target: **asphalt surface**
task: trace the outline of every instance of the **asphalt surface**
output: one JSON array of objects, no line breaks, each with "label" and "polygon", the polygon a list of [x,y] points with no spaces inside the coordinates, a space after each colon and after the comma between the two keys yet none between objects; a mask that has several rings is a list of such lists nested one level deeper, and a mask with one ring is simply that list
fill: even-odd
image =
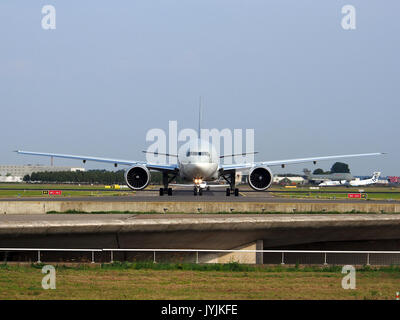
[{"label": "asphalt surface", "polygon": [[[358,202],[365,203],[366,200],[360,199],[307,199],[285,198],[275,195],[270,192],[256,192],[247,190],[241,191],[238,197],[232,195],[227,197],[224,190],[216,190],[204,191],[202,196],[194,196],[192,190],[178,190],[173,191],[173,196],[164,195],[160,197],[158,191],[149,190],[143,191],[138,191],[127,196],[90,196],[74,197],[56,196],[15,198],[0,198],[0,201],[79,201],[120,202],[207,202],[246,202],[291,203],[356,203]],[[388,200],[369,200],[369,202],[384,204],[387,203],[396,203],[400,201]]]},{"label": "asphalt surface", "polygon": [[[355,190],[349,190],[345,191],[341,190],[340,191],[330,190],[329,191],[323,190],[317,190],[319,191],[311,190],[303,190],[294,189],[290,190],[269,190],[264,192],[279,194],[279,193],[284,194],[284,193],[291,194],[303,194],[307,193],[322,194],[326,193],[329,194],[336,194],[359,193]],[[124,188],[120,189],[113,189],[115,188],[107,189],[101,189],[69,188],[61,188],[57,187],[52,189],[60,190],[64,192],[74,191],[89,192],[113,192],[111,193],[119,192],[124,193],[131,192],[131,189]],[[5,188],[1,187],[0,191],[48,191],[49,188],[45,189],[41,188]],[[378,194],[400,194],[400,192],[386,191],[375,191],[375,190],[371,193]],[[259,191],[253,190],[246,186],[244,190],[240,189],[242,191],[248,193],[259,193]],[[189,189],[178,189],[177,190],[175,186],[173,189],[174,191],[193,192]],[[152,192],[154,193],[157,189],[144,189],[139,192]],[[218,192],[225,192],[224,188],[220,188]],[[366,193],[371,192],[367,190]],[[213,191],[215,192],[215,188]],[[384,188],[381,189],[385,190]]]}]

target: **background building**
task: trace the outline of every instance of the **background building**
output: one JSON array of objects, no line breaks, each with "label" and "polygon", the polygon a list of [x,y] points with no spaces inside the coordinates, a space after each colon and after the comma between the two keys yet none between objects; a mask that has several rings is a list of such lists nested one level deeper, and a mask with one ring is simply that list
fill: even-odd
[{"label": "background building", "polygon": [[25,175],[30,175],[34,172],[51,172],[70,171],[74,172],[79,171],[85,171],[84,168],[64,166],[56,166],[34,165],[0,165],[0,182],[21,182]]},{"label": "background building", "polygon": [[274,176],[273,179],[273,183],[278,184],[303,184],[307,181],[301,176]]}]

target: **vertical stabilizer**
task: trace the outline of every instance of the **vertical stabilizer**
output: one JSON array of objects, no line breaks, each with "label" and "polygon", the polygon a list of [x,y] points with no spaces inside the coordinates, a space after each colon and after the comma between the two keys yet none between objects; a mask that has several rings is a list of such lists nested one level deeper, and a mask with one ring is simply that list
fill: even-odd
[{"label": "vertical stabilizer", "polygon": [[380,176],[381,172],[374,172],[372,178],[372,180],[375,184],[377,182]]},{"label": "vertical stabilizer", "polygon": [[303,171],[306,176],[309,177],[311,176],[311,171],[308,169],[304,168]]}]

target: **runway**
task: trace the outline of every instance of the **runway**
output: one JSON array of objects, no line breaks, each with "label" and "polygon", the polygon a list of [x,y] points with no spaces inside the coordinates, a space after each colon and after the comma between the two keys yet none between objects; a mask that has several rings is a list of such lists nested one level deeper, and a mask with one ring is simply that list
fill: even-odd
[{"label": "runway", "polygon": [[[265,202],[272,203],[334,203],[338,204],[343,203],[366,203],[366,200],[362,199],[303,199],[279,196],[283,193],[274,194],[271,192],[256,192],[247,189],[240,192],[239,196],[235,197],[234,195],[226,196],[225,191],[221,190],[215,191],[216,190],[204,191],[202,196],[194,196],[192,190],[175,189],[172,196],[165,195],[159,196],[158,190],[151,190],[137,191],[128,195],[120,196],[110,196],[98,195],[73,197],[75,196],[65,196],[25,197],[0,198],[0,201],[44,201],[83,202],[88,201],[93,202],[230,202],[234,203],[243,202],[256,202],[261,203]],[[368,200],[368,202],[378,204],[399,203],[400,201],[392,200]]]}]

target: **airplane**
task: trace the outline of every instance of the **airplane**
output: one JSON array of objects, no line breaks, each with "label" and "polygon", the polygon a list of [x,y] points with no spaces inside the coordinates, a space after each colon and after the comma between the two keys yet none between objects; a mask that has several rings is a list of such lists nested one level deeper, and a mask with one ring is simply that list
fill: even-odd
[{"label": "airplane", "polygon": [[327,181],[323,182],[318,186],[346,186],[350,187],[363,186],[372,184],[377,183],[379,177],[381,173],[382,172],[374,172],[371,178],[363,180],[354,180],[348,181],[344,180],[338,181]]},{"label": "airplane", "polygon": [[[217,188],[222,187],[226,188],[226,196],[233,194],[237,197],[239,194],[235,177],[237,172],[242,172],[244,171],[248,173],[248,183],[253,190],[258,191],[265,191],[270,187],[273,181],[273,174],[270,167],[279,166],[283,168],[287,165],[294,164],[312,162],[315,164],[319,161],[347,158],[381,155],[385,153],[371,153],[312,157],[292,159],[242,163],[236,164],[222,164],[219,160],[228,157],[233,157],[240,154],[223,155],[219,156],[214,146],[205,140],[197,139],[185,143],[180,149],[179,153],[175,155],[156,153],[155,154],[177,157],[177,164],[161,164],[142,161],[115,159],[81,155],[75,155],[37,152],[17,150],[18,154],[41,156],[80,160],[84,162],[91,161],[114,164],[115,168],[119,165],[125,165],[129,167],[125,170],[125,179],[128,187],[133,190],[142,190],[146,188],[150,181],[151,175],[150,171],[157,171],[162,173],[162,186],[159,190],[159,195],[162,196],[166,193],[170,196],[172,195],[172,189],[170,185],[175,178],[179,177],[186,181],[191,181],[194,183],[182,186],[192,187],[194,195],[202,195],[203,190],[211,188]],[[213,185],[206,182],[225,180],[227,184],[223,185]],[[198,137],[200,137],[201,122],[201,112],[200,110],[198,133]],[[254,154],[258,152],[242,153],[239,155]]]}]

